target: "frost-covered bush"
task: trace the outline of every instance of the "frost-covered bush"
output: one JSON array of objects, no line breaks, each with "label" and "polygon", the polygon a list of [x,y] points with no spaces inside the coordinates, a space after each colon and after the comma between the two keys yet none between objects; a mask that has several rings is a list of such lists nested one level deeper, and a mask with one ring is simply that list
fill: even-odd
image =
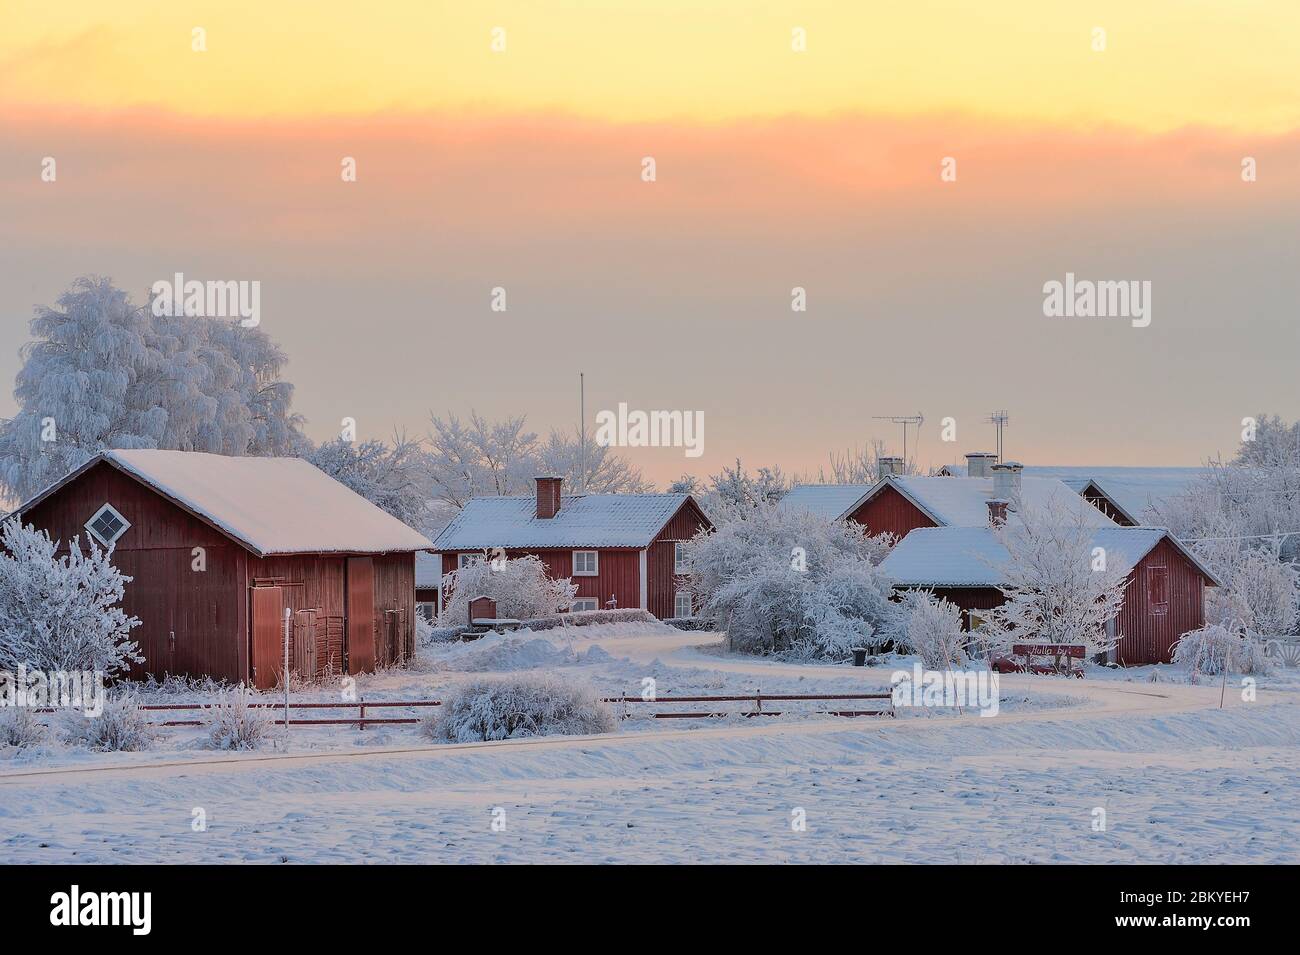
[{"label": "frost-covered bush", "polygon": [[83,554],[78,538],[73,537],[67,556],[56,556],[59,545],[44,532],[8,519],[0,530],[0,669],[12,671],[20,664],[47,671],[97,670],[111,675],[143,660],[135,643],[129,639],[130,630],[141,623],[137,618],[126,615],[118,605],[128,581],[109,561],[110,554],[89,541],[89,554]]},{"label": "frost-covered bush", "polygon": [[39,719],[33,708],[26,706],[7,706],[0,709],[0,747],[13,747],[21,749],[37,745],[45,739],[46,728]]},{"label": "frost-covered bush", "polygon": [[202,721],[206,736],[204,743],[206,748],[218,750],[257,750],[270,735],[274,727],[273,718],[267,709],[248,705],[252,702],[248,690],[241,686],[235,691],[220,694],[216,702],[203,710]]},{"label": "frost-covered bush", "polygon": [[447,577],[452,597],[445,603],[439,626],[458,626],[467,624],[469,601],[480,596],[492,597],[496,602],[498,616],[519,619],[552,615],[569,606],[576,595],[577,587],[568,579],[555,580],[548,576],[546,566],[540,559],[531,555],[503,561],[494,561],[486,553],[483,560],[474,562],[455,571]]},{"label": "frost-covered bush", "polygon": [[900,641],[906,648],[920,657],[924,666],[929,669],[946,669],[965,665],[967,661],[965,649],[967,635],[962,629],[961,609],[950,601],[937,597],[931,591],[911,591],[904,599],[902,606],[902,620],[899,627]]},{"label": "frost-covered bush", "polygon": [[1218,675],[1225,671],[1249,674],[1266,675],[1271,672],[1271,662],[1266,658],[1264,642],[1253,631],[1242,632],[1235,627],[1226,627],[1222,624],[1212,623],[1202,628],[1184,634],[1175,645],[1172,657],[1174,663],[1186,666],[1195,674]]},{"label": "frost-covered bush", "polygon": [[845,657],[851,648],[883,639],[892,626],[897,608],[890,602],[891,586],[877,566],[889,547],[887,536],[868,537],[863,527],[852,522],[836,522],[800,509],[756,505],[745,519],[728,522],[712,533],[702,533],[686,544],[690,586],[701,620],[728,633],[730,647],[737,652],[814,657]]},{"label": "frost-covered bush", "polygon": [[1198,554],[1220,578],[1222,586],[1209,589],[1207,596],[1207,620],[1229,626],[1235,623],[1267,635],[1286,635],[1294,633],[1300,612],[1300,574],[1294,564],[1281,559],[1275,547],[1259,547],[1241,548],[1236,541],[1211,541],[1198,544]]},{"label": "frost-covered bush", "polygon": [[71,711],[64,714],[62,728],[64,741],[99,751],[141,751],[150,748],[158,735],[158,731],[135,697],[128,694],[105,700],[103,711],[99,716],[88,717],[79,712]]},{"label": "frost-covered bush", "polygon": [[473,682],[457,688],[447,695],[438,711],[421,724],[421,732],[431,739],[458,743],[551,735],[588,735],[615,732],[616,721],[611,708],[599,700],[590,688],[549,677],[515,677],[499,680]]}]

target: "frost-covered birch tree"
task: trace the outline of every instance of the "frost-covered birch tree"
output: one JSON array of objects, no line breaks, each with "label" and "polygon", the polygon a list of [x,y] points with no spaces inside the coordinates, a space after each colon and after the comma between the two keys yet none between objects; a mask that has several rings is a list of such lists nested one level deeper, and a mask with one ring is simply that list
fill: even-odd
[{"label": "frost-covered birch tree", "polygon": [[494,563],[486,553],[482,561],[475,561],[447,575],[446,586],[451,590],[451,598],[446,602],[440,622],[441,626],[466,625],[469,601],[481,595],[495,599],[499,616],[521,619],[549,616],[568,608],[577,593],[577,587],[569,578],[551,579],[543,561],[532,555]]},{"label": "frost-covered birch tree", "polygon": [[995,532],[1008,553],[1008,560],[996,565],[1003,583],[998,586],[1006,601],[986,616],[995,645],[1021,641],[1084,645],[1089,655],[1106,652],[1117,644],[1117,636],[1107,635],[1107,625],[1122,608],[1128,573],[1122,554],[1095,550],[1093,540],[1095,530],[1083,509],[1070,506],[1064,497],[1053,497],[1044,506],[1023,508]]},{"label": "frost-covered birch tree", "polygon": [[44,670],[98,670],[112,675],[143,659],[128,634],[141,621],[125,614],[119,605],[129,578],[121,574],[110,562],[111,552],[104,552],[91,540],[86,554],[75,537],[67,554],[59,556],[57,543],[46,533],[9,519],[0,528],[0,636],[0,669],[11,671],[20,664]]},{"label": "frost-covered birch tree", "polygon": [[300,418],[289,411],[293,387],[279,378],[287,358],[263,331],[223,320],[185,316],[155,316],[148,302],[138,306],[106,277],[78,278],[53,307],[39,305],[29,327],[33,338],[19,350],[24,363],[17,375],[14,393],[20,411],[0,424],[0,485],[9,497],[24,499],[105,448],[163,448],[231,454],[291,454],[301,447]]}]

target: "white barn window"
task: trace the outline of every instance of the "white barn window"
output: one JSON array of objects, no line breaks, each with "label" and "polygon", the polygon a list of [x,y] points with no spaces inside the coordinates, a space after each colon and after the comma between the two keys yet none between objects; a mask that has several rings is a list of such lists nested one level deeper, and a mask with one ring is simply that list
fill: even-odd
[{"label": "white barn window", "polygon": [[674,554],[673,573],[679,575],[687,573],[687,562],[684,548],[685,542],[679,541],[674,543]]},{"label": "white barn window", "polygon": [[111,504],[105,503],[85,525],[88,532],[104,547],[112,546],[131,526],[124,516],[119,513]]},{"label": "white barn window", "polygon": [[594,598],[580,598],[573,600],[570,606],[570,611],[593,611],[599,609],[598,600]]},{"label": "white barn window", "polygon": [[573,576],[598,576],[598,551],[590,550],[586,551],[573,551]]}]

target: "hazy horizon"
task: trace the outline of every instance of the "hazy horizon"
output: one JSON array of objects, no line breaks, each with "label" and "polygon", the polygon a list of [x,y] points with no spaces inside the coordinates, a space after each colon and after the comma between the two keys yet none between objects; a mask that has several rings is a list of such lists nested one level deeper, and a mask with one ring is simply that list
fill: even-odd
[{"label": "hazy horizon", "polygon": [[[917,462],[933,467],[994,446],[990,411],[1007,409],[1006,455],[1031,465],[1193,466],[1235,449],[1245,415],[1295,416],[1300,175],[1296,9],[1262,1],[1252,27],[1185,5],[1154,3],[1140,15],[1106,2],[1082,15],[1016,3],[981,16],[944,2],[870,15],[829,4],[776,4],[739,23],[736,5],[629,4],[609,12],[561,2],[544,15],[514,2],[482,15],[411,5],[328,31],[350,39],[346,54],[300,31],[292,9],[129,2],[110,12],[86,4],[76,31],[22,1],[0,46],[0,206],[0,415],[16,410],[9,392],[33,305],[50,304],[82,273],[109,275],[137,301],[169,277],[261,282],[261,327],[284,348],[309,436],[323,441],[353,416],[361,438],[425,433],[429,414],[526,415],[533,431],[577,426],[579,372],[586,373],[588,418],[616,406],[703,412],[704,455],[665,448],[622,449],[660,486],[685,472],[704,476],[735,460],[815,473],[830,453],[883,440],[898,454],[900,428],[875,416],[925,414]],[[1086,280],[1151,282],[1151,325],[1140,329],[1125,318],[1045,318],[1043,284],[1070,274]],[[970,83],[944,85],[923,68],[935,56],[949,57]],[[807,52],[791,52],[791,27],[807,27]],[[939,441],[942,418],[956,418],[957,441]],[[505,52],[488,49],[497,23],[508,31]],[[1095,25],[1107,26],[1107,50],[1089,48]],[[205,24],[206,52],[190,49],[194,25]],[[807,312],[790,311],[794,287],[806,288]],[[494,287],[508,293],[507,312],[490,310]],[[41,181],[44,158],[57,159],[57,181]],[[356,159],[356,182],[341,181],[343,158]],[[956,159],[956,181],[940,178],[945,156]],[[1257,181],[1242,180],[1243,158],[1256,161]],[[641,180],[646,156],[655,157],[656,181]]]}]

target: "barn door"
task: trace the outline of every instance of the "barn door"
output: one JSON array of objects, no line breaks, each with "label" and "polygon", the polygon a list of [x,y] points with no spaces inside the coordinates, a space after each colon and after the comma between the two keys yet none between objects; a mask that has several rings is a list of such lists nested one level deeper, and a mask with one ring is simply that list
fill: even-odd
[{"label": "barn door", "polygon": [[270,689],[276,685],[283,667],[283,624],[284,604],[282,587],[256,587],[251,590],[251,650],[250,657],[253,685],[258,689]]},{"label": "barn door", "polygon": [[404,663],[406,658],[405,631],[405,612],[403,608],[394,610],[385,610],[383,615],[384,625],[383,650],[382,665],[399,664]]},{"label": "barn door", "polygon": [[316,632],[316,610],[299,610],[293,616],[293,666],[300,676],[310,680],[318,677],[317,641]]},{"label": "barn door", "polygon": [[368,557],[347,558],[347,596],[346,615],[348,672],[352,674],[373,671],[375,666],[374,568],[372,559]]}]

